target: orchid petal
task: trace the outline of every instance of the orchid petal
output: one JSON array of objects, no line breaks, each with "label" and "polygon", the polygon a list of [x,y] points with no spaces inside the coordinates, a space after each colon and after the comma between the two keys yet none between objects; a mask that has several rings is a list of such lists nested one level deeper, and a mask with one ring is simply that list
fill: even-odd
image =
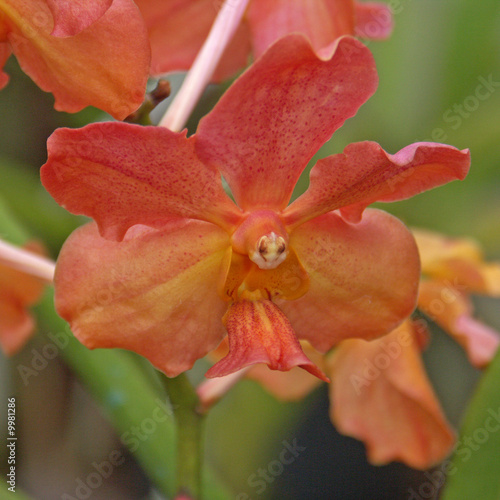
[{"label": "orchid petal", "polygon": [[0,89],[4,88],[7,84],[9,80],[8,75],[2,70],[5,64],[11,54],[11,50],[8,44],[4,43],[0,43]]},{"label": "orchid petal", "polygon": [[369,342],[357,339],[350,339],[340,344],[329,361],[332,375],[331,394],[331,419],[341,433],[357,438],[365,443],[370,462],[380,465],[397,459],[417,469],[426,469],[444,459],[451,451],[454,441],[454,435],[445,418],[425,373],[418,345],[413,336],[411,323],[406,322],[393,332],[382,338]]},{"label": "orchid petal", "polygon": [[304,369],[324,381],[329,381],[323,373],[305,355],[286,317],[275,304],[268,300],[241,300],[232,304],[224,317],[224,323],[228,332],[229,354],[207,371],[206,377],[210,378],[228,375],[250,365],[261,363],[265,363],[273,370],[287,371],[296,366]]},{"label": "orchid petal", "polygon": [[228,234],[216,226],[205,222],[177,220],[158,230],[137,226],[131,229],[123,242],[114,242],[100,237],[96,225],[92,223],[77,229],[64,244],[59,257],[55,278],[55,302],[58,313],[69,322],[76,337],[89,348],[106,347],[125,348],[139,353],[169,376],[175,376],[191,367],[195,361],[214,349],[225,334],[221,319],[228,305],[217,294],[216,285],[221,269],[222,259],[230,244]]},{"label": "orchid petal", "polygon": [[488,365],[495,355],[500,344],[500,333],[472,318],[473,310],[472,303],[464,293],[447,281],[429,280],[421,282],[418,303],[419,308],[453,337],[465,350],[471,364],[479,368],[483,368]]},{"label": "orchid petal", "polygon": [[[262,387],[279,400],[288,401],[296,401],[302,399],[316,388],[321,383],[320,379],[312,375],[308,372],[298,367],[292,368],[289,372],[271,371],[266,367],[262,365],[255,365],[250,368],[245,376],[260,383]],[[307,357],[317,366],[323,371],[325,370],[323,360],[323,356],[312,348],[307,342],[302,341],[301,346]]]},{"label": "orchid petal", "polygon": [[376,40],[388,38],[392,32],[393,24],[391,9],[387,4],[375,2],[355,2],[356,18],[356,35],[362,37]]},{"label": "orchid petal", "polygon": [[461,151],[451,146],[431,143],[415,143],[404,148],[394,155],[387,154],[377,143],[367,141],[348,145],[342,154],[335,155],[319,160],[312,170],[310,176],[310,185],[307,191],[290,205],[284,213],[284,221],[289,225],[298,224],[315,216],[340,208],[343,216],[353,223],[359,221],[363,210],[370,204],[376,201],[390,202],[405,199],[455,179],[464,179],[469,169],[470,157],[468,150]]},{"label": "orchid petal", "polygon": [[[0,345],[5,353],[10,356],[14,354],[22,348],[33,332],[35,324],[27,309],[41,297],[44,286],[43,281],[33,276],[4,265],[0,263]],[[43,252],[37,244],[28,244],[24,248],[38,254]]]},{"label": "orchid petal", "polygon": [[[217,6],[215,0],[187,0],[175,1],[155,0],[136,0],[149,32],[149,37],[152,49],[152,56],[151,73],[155,75],[173,71],[188,70],[192,64],[207,37],[217,14]],[[250,51],[250,42],[247,23],[242,23],[225,51],[221,61],[213,76],[213,81],[220,81],[232,75],[247,64],[248,55]]]},{"label": "orchid petal", "polygon": [[473,239],[459,238],[451,238],[435,232],[419,229],[412,229],[420,254],[422,266],[422,273],[430,277],[448,281],[456,287],[465,290],[496,296],[500,296],[500,264],[484,262],[483,252],[478,244]]},{"label": "orchid petal", "polygon": [[79,33],[88,27],[104,15],[111,5],[114,0],[45,0],[51,11],[54,19],[54,29],[51,34],[54,36],[73,36]]},{"label": "orchid petal", "polygon": [[343,339],[353,337],[371,339],[389,332],[408,316],[415,309],[420,272],[418,252],[412,235],[398,219],[382,211],[369,209],[359,224],[346,223],[337,213],[329,213],[299,226],[290,236],[290,244],[309,276],[309,290],[301,297],[293,301],[275,299],[289,319],[299,339],[308,340],[317,350],[324,352]]},{"label": "orchid petal", "polygon": [[200,121],[196,138],[196,150],[201,159],[218,168],[228,183],[239,206],[245,210],[255,208],[280,210],[286,207],[297,179],[309,160],[331,136],[372,94],[376,88],[377,78],[372,55],[364,45],[349,37],[341,38],[325,52],[324,59],[318,58],[305,38],[299,35],[290,35],[278,41],[230,87],[212,111]]},{"label": "orchid petal", "polygon": [[354,7],[352,1],[329,1],[321,0],[312,2],[308,0],[275,0],[271,2],[267,0],[251,0],[247,15],[251,29],[255,57],[262,55],[267,48],[280,38],[291,33],[300,33],[306,35],[316,52],[330,44],[337,38],[343,35],[354,35]]},{"label": "orchid petal", "polygon": [[91,104],[108,112],[116,118],[123,119],[143,102],[149,67],[150,52],[146,29],[136,5],[130,0],[115,0],[103,16],[86,29],[75,36],[64,38],[52,36],[54,20],[45,0],[2,0],[2,8],[7,14],[6,22],[9,27],[7,39],[23,70],[44,90],[54,94],[56,110],[76,112]]},{"label": "orchid petal", "polygon": [[238,217],[238,210],[223,190],[220,175],[215,169],[207,167],[199,161],[194,152],[194,140],[186,137],[186,133],[175,133],[161,127],[147,127],[114,122],[93,124],[77,130],[57,129],[48,140],[48,162],[42,167],[41,176],[43,184],[59,204],[74,213],[90,216],[98,223],[102,235],[107,238],[120,240],[131,225],[138,224],[160,227],[172,217],[182,217],[195,218],[216,223],[224,227]]}]

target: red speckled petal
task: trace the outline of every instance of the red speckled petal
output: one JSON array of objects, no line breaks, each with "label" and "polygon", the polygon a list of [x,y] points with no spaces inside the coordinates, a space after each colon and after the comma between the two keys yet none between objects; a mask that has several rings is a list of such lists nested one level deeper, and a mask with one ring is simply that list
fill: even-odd
[{"label": "red speckled petal", "polygon": [[268,208],[278,210],[285,208],[298,178],[310,159],[331,136],[374,92],[377,84],[377,77],[372,55],[364,45],[349,37],[341,38],[323,59],[318,58],[306,39],[299,35],[290,35],[278,41],[229,88],[210,114],[201,120],[196,137],[196,148],[200,158],[219,169],[228,183],[239,206],[245,210]]},{"label": "red speckled petal", "polygon": [[81,227],[72,234],[62,248],[57,265],[55,279],[55,302],[58,313],[69,322],[76,337],[89,348],[108,347],[125,348],[139,353],[169,376],[175,376],[191,367],[194,362],[216,347],[225,334],[222,318],[228,304],[220,299],[217,290],[223,257],[230,245],[228,235],[217,226],[204,222],[183,220],[172,222],[160,231],[138,226],[130,230],[124,241],[118,243],[100,237],[94,223]]},{"label": "red speckled petal", "polygon": [[359,224],[346,223],[337,213],[330,213],[303,224],[290,234],[290,244],[309,276],[309,290],[300,298],[290,301],[282,300],[276,301],[289,319],[299,339],[308,340],[318,351],[325,352],[343,339],[353,337],[369,339],[389,333],[415,309],[420,273],[419,258],[415,242],[411,234],[399,220],[383,211],[367,210]]},{"label": "red speckled petal", "polygon": [[398,329],[386,336],[370,342],[353,338],[341,343],[329,361],[332,383],[330,387],[331,418],[339,432],[357,438],[366,444],[369,462],[379,465],[396,460],[401,461],[416,469],[426,469],[438,463],[450,453],[454,443],[454,433],[447,422],[427,377],[420,355],[420,349],[411,322],[405,322]]},{"label": "red speckled petal", "polygon": [[332,43],[335,39],[343,35],[354,35],[354,6],[352,0],[332,1],[319,0],[313,1],[305,0],[251,0],[247,15],[251,29],[255,57],[259,57],[270,45],[283,36],[293,33],[300,33],[307,36],[316,52]]},{"label": "red speckled petal", "polygon": [[214,222],[224,227],[238,218],[238,210],[223,190],[219,173],[200,162],[194,151],[194,140],[186,137],[185,133],[176,133],[161,127],[146,127],[115,122],[91,124],[81,129],[57,129],[48,140],[48,160],[41,170],[42,182],[57,202],[73,213],[82,214],[92,217],[97,222],[103,237],[120,240],[131,225],[138,224],[160,227],[172,217],[189,217]]},{"label": "red speckled petal", "polygon": [[297,365],[319,378],[328,382],[328,378],[306,357],[299,343],[287,318],[279,308],[269,300],[252,301],[248,300],[241,300],[231,305],[223,319],[228,332],[229,348],[229,354],[213,366],[206,374],[208,378],[224,376],[237,371],[247,366],[259,363],[266,363],[272,370],[288,371]]},{"label": "red speckled petal", "polygon": [[[245,375],[245,377],[256,381],[266,390],[276,398],[285,401],[297,401],[302,399],[320,385],[321,380],[308,372],[298,367],[292,368],[289,372],[271,371],[264,365],[256,365],[251,367]],[[317,366],[324,371],[324,357],[312,348],[309,343],[302,341],[301,346],[308,358]]]},{"label": "red speckled petal", "polygon": [[375,40],[388,38],[392,34],[393,24],[392,13],[390,8],[387,4],[375,2],[363,2],[355,2],[355,9],[356,25],[355,34],[361,37]]},{"label": "red speckled petal", "polygon": [[92,105],[109,113],[117,119],[124,119],[143,102],[149,70],[150,50],[146,28],[137,8],[131,0],[114,0],[110,8],[96,21],[75,36],[65,37],[53,36],[54,18],[45,0],[2,0],[8,7],[5,23],[9,26],[7,39],[22,68],[42,90],[53,93],[55,98],[55,109],[60,111],[77,112],[87,106]]},{"label": "red speckled petal", "polygon": [[284,219],[287,224],[294,225],[321,214],[340,208],[343,216],[353,222],[358,222],[365,207],[376,201],[388,202],[402,200],[456,179],[464,179],[468,172],[470,164],[470,155],[468,150],[461,151],[451,146],[432,143],[415,143],[404,148],[394,155],[387,154],[376,142],[351,143],[343,152],[318,161],[311,171],[309,189],[288,207],[284,213]]},{"label": "red speckled petal", "polygon": [[[135,0],[142,14],[148,30],[152,51],[151,74],[158,75],[166,72],[188,70],[191,66],[207,37],[221,5],[223,1],[211,0]],[[226,49],[220,62],[213,76],[213,81],[219,81],[234,75],[237,71],[246,66],[250,52],[250,38],[247,24],[243,21]]]},{"label": "red speckled petal", "polygon": [[77,34],[88,27],[97,20],[102,17],[111,5],[114,0],[45,0],[49,7],[54,18],[54,29],[51,34],[54,36],[73,36]]}]

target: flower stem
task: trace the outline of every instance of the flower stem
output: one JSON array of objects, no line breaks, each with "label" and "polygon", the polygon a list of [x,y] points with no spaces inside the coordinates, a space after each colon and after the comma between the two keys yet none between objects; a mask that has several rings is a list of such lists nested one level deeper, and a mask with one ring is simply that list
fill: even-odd
[{"label": "flower stem", "polygon": [[201,473],[203,458],[203,440],[204,416],[198,411],[199,400],[195,390],[184,373],[174,378],[162,377],[164,385],[171,403],[176,423],[177,433],[177,497],[185,497],[195,500],[202,500]]},{"label": "flower stem", "polygon": [[50,283],[53,279],[55,267],[55,263],[51,260],[10,244],[0,239],[0,264],[10,267],[34,276]]},{"label": "flower stem", "polygon": [[224,51],[239,25],[249,0],[226,0],[220,10],[208,36],[203,46],[198,54],[181,87],[158,125],[177,132],[182,129],[214,72],[221,58]]}]

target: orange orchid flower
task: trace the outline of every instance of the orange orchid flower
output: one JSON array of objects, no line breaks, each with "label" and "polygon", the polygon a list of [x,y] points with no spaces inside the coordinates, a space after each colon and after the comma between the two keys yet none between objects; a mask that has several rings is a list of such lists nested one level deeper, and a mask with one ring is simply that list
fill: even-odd
[{"label": "orange orchid flower", "polygon": [[[247,65],[250,53],[257,59],[273,43],[281,37],[291,33],[302,33],[308,37],[316,51],[331,44],[335,39],[343,35],[357,35],[368,38],[377,39],[388,37],[392,29],[392,16],[388,6],[379,2],[361,2],[350,0],[250,0],[245,16],[223,56],[214,74],[213,81],[219,81],[231,76]],[[158,75],[167,72],[189,69],[203,44],[224,0],[136,0],[148,28],[152,51],[152,74]]]},{"label": "orange orchid flower", "polygon": [[[12,52],[15,54],[21,67],[36,83],[42,90],[53,93],[55,100],[55,110],[76,112],[90,105],[100,108],[118,119],[123,119],[140,106],[143,100],[149,71],[150,51],[146,29],[140,13],[132,0],[91,0],[87,1],[39,0],[0,0],[0,70]],[[0,89],[8,83],[8,76],[0,71]]]},{"label": "orange orchid flower", "polygon": [[[191,137],[160,127],[143,127],[120,123],[97,123],[76,130],[58,129],[48,141],[48,161],[42,168],[42,183],[58,202],[74,213],[86,214],[96,221],[73,232],[61,251],[55,275],[56,309],[70,324],[75,335],[88,347],[121,347],[139,352],[170,377],[179,374],[216,347],[227,333],[230,353],[207,372],[207,377],[223,376],[255,363],[267,363],[272,369],[287,370],[297,365],[325,380],[326,376],[304,355],[297,338],[307,340],[322,353],[347,337],[376,338],[396,328],[415,308],[420,271],[417,249],[411,233],[399,220],[380,210],[364,210],[371,202],[403,199],[467,174],[470,152],[435,143],[416,143],[391,156],[373,141],[352,144],[339,154],[320,160],[311,171],[309,190],[289,205],[295,183],[313,155],[374,92],[378,81],[371,51],[351,37],[339,38],[320,59],[304,36],[292,34],[278,41],[232,85],[212,111],[201,120],[196,134]],[[221,176],[227,181],[235,202],[224,191]]]}]

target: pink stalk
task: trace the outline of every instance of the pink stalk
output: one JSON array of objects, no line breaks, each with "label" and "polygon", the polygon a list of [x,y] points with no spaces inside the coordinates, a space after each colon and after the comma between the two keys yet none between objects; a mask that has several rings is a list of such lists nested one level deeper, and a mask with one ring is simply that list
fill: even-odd
[{"label": "pink stalk", "polygon": [[48,282],[52,282],[54,277],[55,263],[51,260],[5,242],[0,239],[0,264],[13,268],[39,278]]},{"label": "pink stalk", "polygon": [[158,125],[177,132],[183,129],[191,113],[214,72],[224,51],[239,25],[249,0],[226,0],[221,9],[202,48],[198,54],[181,87]]}]

